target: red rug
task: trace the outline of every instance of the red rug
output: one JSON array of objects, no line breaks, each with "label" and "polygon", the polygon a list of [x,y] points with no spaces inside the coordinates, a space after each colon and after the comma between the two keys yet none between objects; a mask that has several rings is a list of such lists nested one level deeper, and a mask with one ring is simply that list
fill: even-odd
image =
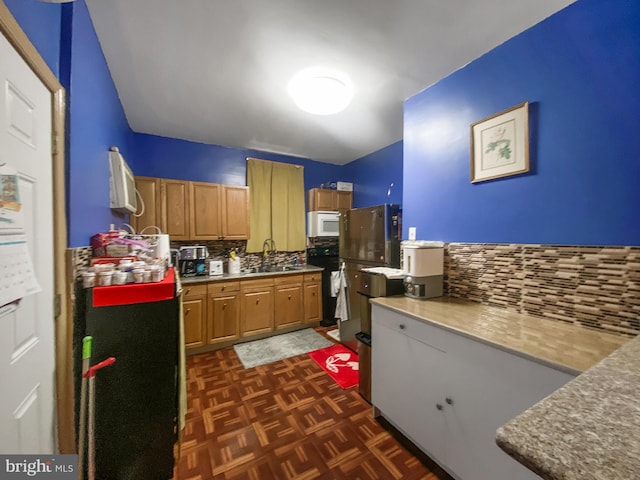
[{"label": "red rug", "polygon": [[359,366],[357,354],[340,344],[311,352],[307,354],[330,376],[334,379],[334,381],[344,389],[352,387],[358,384],[359,380]]}]

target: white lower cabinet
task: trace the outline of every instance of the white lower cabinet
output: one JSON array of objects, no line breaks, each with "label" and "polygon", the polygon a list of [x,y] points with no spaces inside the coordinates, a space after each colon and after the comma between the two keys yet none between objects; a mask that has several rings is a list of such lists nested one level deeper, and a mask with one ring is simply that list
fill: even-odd
[{"label": "white lower cabinet", "polygon": [[539,479],[536,475],[503,452],[495,443],[495,432],[499,427],[563,385],[574,377],[568,374],[444,329],[378,306],[374,304],[372,308],[372,402],[386,418],[455,478],[462,480],[518,480]]}]

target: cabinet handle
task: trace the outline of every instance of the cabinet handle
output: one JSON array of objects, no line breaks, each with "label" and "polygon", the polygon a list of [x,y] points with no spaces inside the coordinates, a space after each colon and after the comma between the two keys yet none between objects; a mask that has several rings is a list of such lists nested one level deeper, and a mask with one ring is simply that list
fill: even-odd
[{"label": "cabinet handle", "polygon": [[185,312],[186,316],[187,315],[190,313],[191,309],[189,308],[187,308]]},{"label": "cabinet handle", "polygon": [[316,293],[314,292],[313,291],[312,296],[316,296]]},{"label": "cabinet handle", "polygon": [[256,304],[259,304],[260,299],[257,299],[256,302]]},{"label": "cabinet handle", "polygon": [[288,295],[288,300],[291,300],[291,295]]},{"label": "cabinet handle", "polygon": [[452,398],[447,397],[446,399],[446,403],[449,405],[453,405],[454,402],[453,402]]},{"label": "cabinet handle", "polygon": [[404,324],[400,324],[399,327],[400,330],[404,330],[406,328]]},{"label": "cabinet handle", "polygon": [[222,309],[223,307],[223,310],[227,308],[227,304],[225,303],[224,302]]},{"label": "cabinet handle", "polygon": [[225,291],[225,287],[224,284],[221,288],[221,291]]},{"label": "cabinet handle", "polygon": [[189,287],[186,291],[185,295],[188,295],[191,291],[191,290]]},{"label": "cabinet handle", "polygon": [[439,411],[443,410],[443,406],[440,404],[436,404],[436,406],[437,410],[441,410]]}]

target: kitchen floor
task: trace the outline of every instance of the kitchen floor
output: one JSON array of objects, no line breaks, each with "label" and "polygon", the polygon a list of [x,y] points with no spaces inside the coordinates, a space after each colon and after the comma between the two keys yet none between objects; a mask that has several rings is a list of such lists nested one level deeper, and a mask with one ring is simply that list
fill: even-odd
[{"label": "kitchen floor", "polygon": [[[233,349],[229,347],[213,352],[187,357],[188,405],[186,424],[173,480],[242,479],[268,480],[355,479],[404,479],[444,480],[451,478],[419,452],[412,453],[388,429],[372,418],[370,405],[364,401],[355,387],[344,391],[306,354],[250,369],[243,368]],[[316,330],[325,335],[328,329],[320,327]]]}]

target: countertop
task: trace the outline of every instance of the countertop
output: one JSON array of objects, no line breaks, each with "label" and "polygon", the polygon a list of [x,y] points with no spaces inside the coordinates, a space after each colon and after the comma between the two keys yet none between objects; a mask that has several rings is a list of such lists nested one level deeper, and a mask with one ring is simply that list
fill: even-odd
[{"label": "countertop", "polygon": [[182,285],[185,285],[199,283],[206,283],[220,281],[238,280],[264,278],[277,276],[302,274],[307,273],[322,272],[325,268],[309,265],[303,265],[296,269],[283,271],[281,270],[276,270],[268,272],[245,272],[238,274],[233,274],[225,273],[221,275],[212,275],[182,277],[180,278]]},{"label": "countertop", "polygon": [[498,429],[496,442],[502,449],[543,478],[549,480],[604,480],[640,478],[640,336],[629,342],[602,361],[514,419]]},{"label": "countertop", "polygon": [[497,430],[496,442],[503,450],[543,478],[549,480],[610,480],[640,478],[640,337],[633,339],[599,332],[554,321],[535,318],[460,300],[444,298],[422,301],[398,297],[374,298],[374,303],[544,363],[566,371],[583,372],[574,379]]},{"label": "countertop", "polygon": [[494,307],[489,307],[479,303],[446,297],[423,300],[418,300],[403,296],[373,298],[371,302],[491,345],[571,374],[577,375],[591,367],[625,343],[629,342],[629,338],[588,329],[552,320],[529,316]]}]

